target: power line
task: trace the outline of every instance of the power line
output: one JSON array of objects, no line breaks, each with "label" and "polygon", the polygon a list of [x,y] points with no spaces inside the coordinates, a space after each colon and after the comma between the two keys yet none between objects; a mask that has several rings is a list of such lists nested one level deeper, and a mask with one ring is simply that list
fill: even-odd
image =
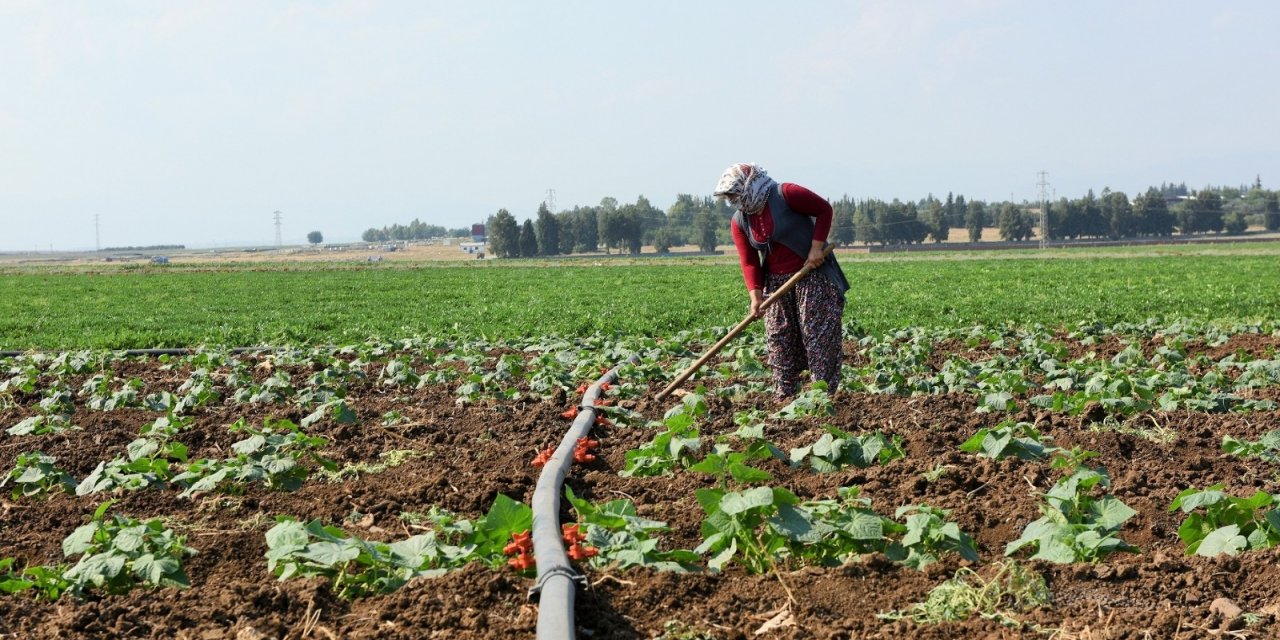
[{"label": "power line", "polygon": [[273,215],[274,219],[275,233],[275,245],[278,247],[282,246],[282,211],[276,210]]},{"label": "power line", "polygon": [[1048,173],[1042,169],[1038,174],[1039,179],[1037,183],[1040,202],[1039,220],[1040,230],[1039,245],[1041,249],[1046,248],[1048,239],[1047,214],[1048,190],[1049,184],[1047,180]]}]

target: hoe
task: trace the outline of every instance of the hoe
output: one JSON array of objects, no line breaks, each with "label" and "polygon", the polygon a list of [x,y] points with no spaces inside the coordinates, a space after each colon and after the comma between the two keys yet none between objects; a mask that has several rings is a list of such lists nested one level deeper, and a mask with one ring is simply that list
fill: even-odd
[{"label": "hoe", "polygon": [[[748,314],[745,318],[700,357],[687,369],[680,374],[665,388],[655,397],[658,401],[669,395],[699,369],[734,338],[749,326],[758,316]],[[762,302],[759,309],[761,313],[792,288],[806,275],[812,270],[807,265],[791,277],[782,285]],[[834,248],[834,244],[828,243],[824,250],[824,258],[830,255]]]}]

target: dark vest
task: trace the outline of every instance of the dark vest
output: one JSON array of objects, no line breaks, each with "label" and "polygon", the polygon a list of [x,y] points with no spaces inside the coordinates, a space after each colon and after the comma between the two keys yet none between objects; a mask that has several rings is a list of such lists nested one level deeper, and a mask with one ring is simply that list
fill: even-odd
[{"label": "dark vest", "polygon": [[[782,186],[779,182],[775,187],[768,200],[768,209],[773,221],[773,233],[769,243],[757,243],[751,232],[744,213],[740,209],[733,214],[733,221],[745,234],[750,245],[758,252],[761,266],[770,250],[770,242],[779,243],[803,258],[807,257],[812,246],[815,224],[814,219],[810,216],[793,211],[786,202],[782,192]],[[816,270],[836,284],[843,300],[845,292],[850,288],[848,282],[833,253],[824,260],[824,263]]]}]

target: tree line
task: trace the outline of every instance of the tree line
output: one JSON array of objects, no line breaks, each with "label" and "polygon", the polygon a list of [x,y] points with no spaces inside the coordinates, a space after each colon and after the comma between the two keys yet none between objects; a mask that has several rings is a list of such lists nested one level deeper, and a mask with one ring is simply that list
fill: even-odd
[{"label": "tree line", "polygon": [[[1083,197],[1040,202],[966,200],[963,195],[949,194],[943,200],[930,195],[918,201],[854,199],[846,195],[832,202],[834,217],[830,239],[838,244],[899,245],[948,241],[954,231],[972,243],[981,243],[984,229],[995,228],[1003,241],[1023,241],[1042,236],[1054,240],[1119,239],[1201,234],[1241,234],[1251,225],[1280,231],[1280,209],[1276,191],[1263,189],[1259,177],[1252,187],[1207,187],[1193,192],[1184,184],[1161,184],[1131,199],[1123,192],[1104,189],[1099,195],[1090,190]],[[674,247],[695,246],[706,253],[731,242],[729,223],[733,209],[714,197],[680,194],[664,213],[642,195],[628,205],[607,196],[597,205],[552,212],[544,201],[533,217],[520,221],[504,207],[487,219],[489,250],[494,257],[509,258],[565,255],[600,251],[638,254],[645,244],[664,254]],[[415,222],[366,232],[366,241],[470,236],[469,229],[448,230]]]}]

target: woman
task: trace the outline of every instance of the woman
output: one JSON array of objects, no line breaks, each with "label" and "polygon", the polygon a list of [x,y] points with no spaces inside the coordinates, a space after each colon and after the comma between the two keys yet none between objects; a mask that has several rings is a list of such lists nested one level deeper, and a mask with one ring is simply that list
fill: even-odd
[{"label": "woman", "polygon": [[824,251],[834,212],[826,200],[798,184],[774,182],[759,165],[741,163],[730,166],[722,175],[713,195],[724,198],[737,209],[732,218],[731,230],[750,298],[750,314],[758,317],[764,299],[805,266],[813,269],[764,312],[770,363],[779,400],[796,395],[801,383],[801,373],[808,370],[813,381],[822,380],[833,394],[839,383],[842,351],[842,316],[848,283],[834,256],[824,259]]}]

